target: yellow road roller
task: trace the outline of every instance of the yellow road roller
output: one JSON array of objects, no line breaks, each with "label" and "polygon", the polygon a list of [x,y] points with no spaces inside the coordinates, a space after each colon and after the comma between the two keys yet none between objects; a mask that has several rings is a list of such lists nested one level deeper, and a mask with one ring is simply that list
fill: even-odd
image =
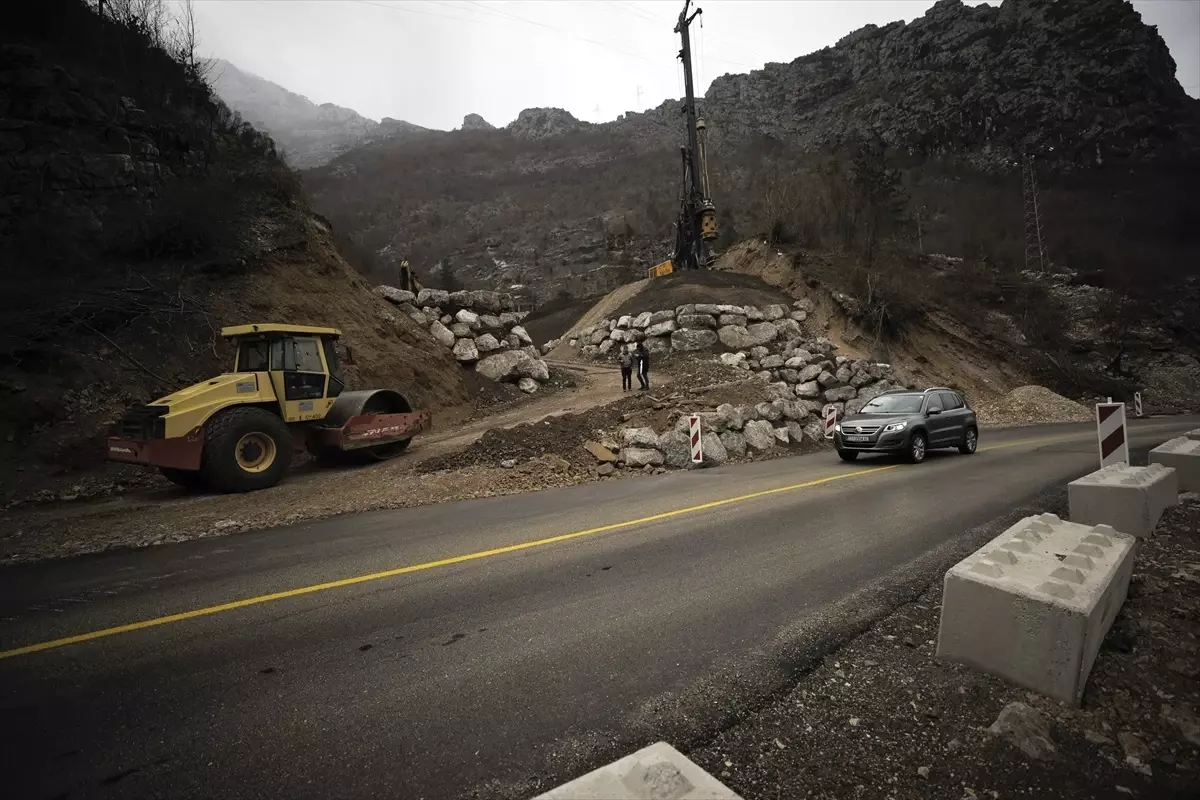
[{"label": "yellow road roller", "polygon": [[431,427],[431,413],[414,410],[399,392],[383,389],[345,391],[335,345],[342,332],[333,328],[277,324],[252,324],[222,328],[221,335],[237,345],[233,370],[128,411],[108,439],[108,460],[157,467],[167,479],[183,487],[232,493],[264,489],[279,483],[297,452],[308,451],[321,462],[383,461],[405,451],[413,436]]}]

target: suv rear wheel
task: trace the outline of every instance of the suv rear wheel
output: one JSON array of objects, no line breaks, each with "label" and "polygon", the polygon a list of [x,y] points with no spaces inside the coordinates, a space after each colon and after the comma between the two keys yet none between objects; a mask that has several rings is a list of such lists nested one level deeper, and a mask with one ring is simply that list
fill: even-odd
[{"label": "suv rear wheel", "polygon": [[923,462],[925,460],[927,449],[927,440],[925,434],[920,431],[914,431],[910,437],[908,451],[907,455],[910,462],[915,464]]},{"label": "suv rear wheel", "polygon": [[975,453],[977,448],[977,440],[978,434],[975,428],[970,427],[965,431],[963,443],[958,447],[961,454],[968,455]]}]

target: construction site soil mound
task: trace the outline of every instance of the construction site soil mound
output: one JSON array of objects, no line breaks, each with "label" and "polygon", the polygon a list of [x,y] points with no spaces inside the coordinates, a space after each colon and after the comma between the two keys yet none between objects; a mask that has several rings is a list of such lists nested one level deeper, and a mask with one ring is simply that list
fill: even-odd
[{"label": "construction site soil mound", "polygon": [[973,403],[979,420],[982,424],[999,425],[1026,425],[1048,423],[1083,422],[1091,421],[1092,413],[1087,407],[1042,387],[1030,385],[1018,387],[998,398],[985,398]]},{"label": "construction site soil mound", "polygon": [[680,305],[698,303],[763,306],[779,303],[790,304],[790,299],[782,292],[756,276],[725,271],[707,270],[685,270],[650,280],[645,288],[615,309],[610,316],[615,316],[676,308]]}]

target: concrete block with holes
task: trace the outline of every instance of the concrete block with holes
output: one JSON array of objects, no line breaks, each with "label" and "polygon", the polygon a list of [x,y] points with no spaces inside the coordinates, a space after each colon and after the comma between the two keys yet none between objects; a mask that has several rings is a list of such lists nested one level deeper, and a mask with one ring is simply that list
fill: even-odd
[{"label": "concrete block with holes", "polygon": [[742,800],[737,795],[665,742],[658,742],[541,795],[533,800]]},{"label": "concrete block with holes", "polygon": [[1176,470],[1179,491],[1200,492],[1200,439],[1192,439],[1184,436],[1169,440],[1149,451],[1149,463],[1158,463]]},{"label": "concrete block with holes", "polygon": [[1178,482],[1175,470],[1157,463],[1146,466],[1130,466],[1122,463],[1108,466],[1080,478],[1068,484],[1070,518],[1072,522],[1087,525],[1108,524],[1116,530],[1142,538],[1150,536],[1164,511],[1178,502]]},{"label": "concrete block with holes", "polygon": [[1024,518],[946,572],[937,651],[938,657],[962,663],[1067,703],[1078,704],[1103,639],[1125,599],[1134,562],[1136,538],[1105,525],[1091,526],[1062,520],[1051,513]]}]

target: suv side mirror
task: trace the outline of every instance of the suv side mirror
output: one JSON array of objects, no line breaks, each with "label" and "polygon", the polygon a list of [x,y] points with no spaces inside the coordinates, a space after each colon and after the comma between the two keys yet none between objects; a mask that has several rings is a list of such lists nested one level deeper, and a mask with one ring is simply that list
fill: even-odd
[{"label": "suv side mirror", "polygon": [[938,407],[932,407],[927,410],[926,415],[931,416],[938,415],[942,413],[943,409]]}]

